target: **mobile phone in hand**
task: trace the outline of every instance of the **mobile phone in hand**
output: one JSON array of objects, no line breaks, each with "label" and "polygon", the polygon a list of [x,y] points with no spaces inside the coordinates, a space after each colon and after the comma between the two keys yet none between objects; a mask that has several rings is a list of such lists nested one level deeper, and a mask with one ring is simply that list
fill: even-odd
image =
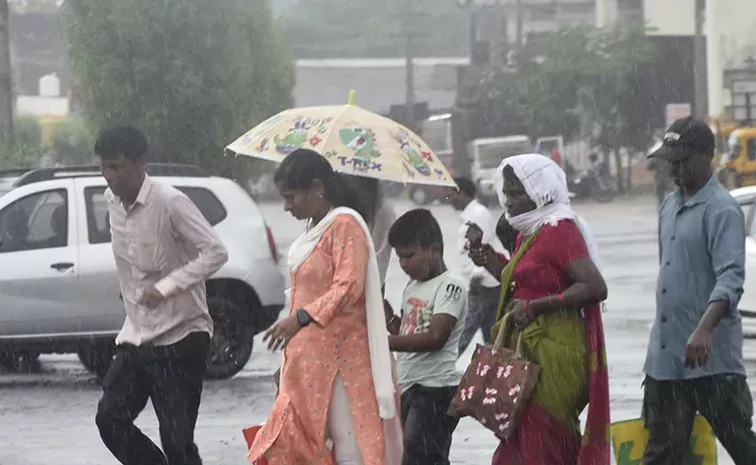
[{"label": "mobile phone in hand", "polygon": [[478,249],[482,246],[483,232],[477,224],[471,222],[467,222],[468,229],[465,235],[469,245],[470,249]]}]

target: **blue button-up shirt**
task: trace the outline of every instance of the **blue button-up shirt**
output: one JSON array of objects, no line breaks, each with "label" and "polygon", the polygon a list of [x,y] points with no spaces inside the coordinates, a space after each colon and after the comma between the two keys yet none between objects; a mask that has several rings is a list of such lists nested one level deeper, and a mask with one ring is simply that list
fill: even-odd
[{"label": "blue button-up shirt", "polygon": [[[656,295],[656,316],[650,338],[644,372],[652,378],[659,380],[680,380],[725,373],[745,374],[742,351],[743,337],[742,325],[737,307],[743,292],[745,251],[745,228],[743,214],[737,202],[713,175],[705,186],[685,203],[680,190],[667,197],[660,208],[659,219],[659,244],[660,266]],[[724,301],[730,303],[730,312],[719,323],[714,332],[714,341],[706,364],[696,369],[688,369],[685,365],[685,351],[688,339],[699,323],[711,302]]]}]

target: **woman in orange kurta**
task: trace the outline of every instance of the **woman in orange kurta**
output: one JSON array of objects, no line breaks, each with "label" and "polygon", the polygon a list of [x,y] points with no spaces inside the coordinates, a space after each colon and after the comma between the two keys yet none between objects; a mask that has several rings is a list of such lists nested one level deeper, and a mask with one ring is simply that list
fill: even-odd
[{"label": "woman in orange kurta", "polygon": [[[343,195],[337,177],[326,160],[314,152],[300,150],[288,155],[276,173],[275,180],[285,202],[285,208],[297,218],[310,220],[309,230],[293,243],[289,256],[291,272],[291,314],[269,330],[266,336],[273,350],[284,345],[284,363],[281,369],[279,392],[268,421],[258,434],[249,452],[251,463],[265,455],[270,465],[333,465],[392,465],[386,458],[396,447],[392,437],[402,438],[385,426],[398,423],[390,364],[385,365],[391,358],[385,334],[385,321],[379,338],[370,339],[370,306],[365,303],[375,298],[370,291],[377,284],[378,297],[380,292],[375,253],[364,223],[353,209],[337,208]],[[391,402],[386,401],[386,380],[375,377],[389,376]],[[375,370],[381,362],[386,370]]]}]

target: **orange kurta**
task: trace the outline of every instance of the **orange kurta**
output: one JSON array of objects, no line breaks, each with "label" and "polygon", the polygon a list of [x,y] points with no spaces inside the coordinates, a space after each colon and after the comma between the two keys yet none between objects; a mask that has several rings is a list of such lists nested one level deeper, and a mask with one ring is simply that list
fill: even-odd
[{"label": "orange kurta", "polygon": [[325,232],[311,254],[291,276],[291,310],[306,309],[315,321],[291,339],[285,350],[285,363],[281,373],[281,389],[266,424],[259,433],[249,453],[249,460],[254,461],[265,453],[271,465],[334,465],[332,454],[326,447],[328,410],[332,395],[332,385],[338,373],[345,383],[360,448],[366,465],[386,465],[383,423],[379,415],[371,370],[365,302],[365,278],[369,255],[369,244],[361,225],[351,216],[339,215]]}]

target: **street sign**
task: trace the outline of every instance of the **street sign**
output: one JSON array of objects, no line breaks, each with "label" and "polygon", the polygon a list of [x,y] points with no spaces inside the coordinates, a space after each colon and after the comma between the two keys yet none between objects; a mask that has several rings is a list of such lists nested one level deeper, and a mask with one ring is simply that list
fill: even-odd
[{"label": "street sign", "polygon": [[691,116],[692,112],[692,108],[691,104],[687,103],[671,103],[666,106],[666,126],[670,126],[673,122],[681,118]]}]

